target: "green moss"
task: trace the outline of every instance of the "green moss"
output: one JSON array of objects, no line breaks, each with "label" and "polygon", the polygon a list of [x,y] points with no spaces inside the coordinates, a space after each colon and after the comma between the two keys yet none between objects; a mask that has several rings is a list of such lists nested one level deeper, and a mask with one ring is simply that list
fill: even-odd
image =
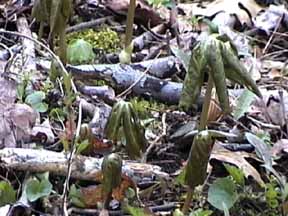
[{"label": "green moss", "polygon": [[94,48],[102,50],[106,53],[116,52],[120,47],[120,39],[117,33],[117,32],[114,31],[108,28],[104,28],[100,31],[96,31],[92,29],[89,29],[85,31],[73,33],[70,33],[67,37],[68,43],[69,43],[77,39],[83,39],[91,44]]},{"label": "green moss", "polygon": [[159,103],[153,100],[148,101],[141,98],[135,97],[130,100],[130,101],[134,107],[136,111],[137,112],[140,119],[145,119],[151,117],[151,111],[160,111],[165,109],[165,104]]}]

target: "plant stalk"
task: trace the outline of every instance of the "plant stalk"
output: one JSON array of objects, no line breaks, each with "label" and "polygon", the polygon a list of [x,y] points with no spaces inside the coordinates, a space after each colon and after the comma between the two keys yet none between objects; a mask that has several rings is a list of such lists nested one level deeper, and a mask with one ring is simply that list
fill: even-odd
[{"label": "plant stalk", "polygon": [[133,26],[135,13],[136,1],[137,0],[130,0],[130,4],[129,5],[127,19],[125,35],[125,48],[126,48],[131,44],[133,32]]},{"label": "plant stalk", "polygon": [[205,94],[204,102],[202,107],[202,111],[200,117],[200,121],[198,129],[198,132],[205,130],[206,126],[207,126],[208,114],[211,98],[212,91],[213,87],[214,86],[212,77],[209,75],[207,87]]},{"label": "plant stalk", "polygon": [[[207,124],[208,114],[211,98],[212,90],[214,85],[213,84],[213,80],[211,76],[209,76],[208,81],[207,88],[205,94],[204,102],[202,108],[201,114],[200,117],[200,121],[198,129],[198,133],[199,132],[206,129]],[[183,214],[186,215],[188,214],[190,204],[193,198],[194,190],[194,188],[188,187],[188,189],[186,197],[182,210]]]}]

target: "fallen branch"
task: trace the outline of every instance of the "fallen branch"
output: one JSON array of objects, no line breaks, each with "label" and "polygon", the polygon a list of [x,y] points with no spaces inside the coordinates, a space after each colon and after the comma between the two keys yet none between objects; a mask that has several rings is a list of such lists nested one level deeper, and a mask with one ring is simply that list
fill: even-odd
[{"label": "fallen branch", "polygon": [[138,70],[133,69],[131,66],[127,65],[116,64],[112,65],[111,64],[107,65],[84,65],[76,66],[68,65],[67,70],[71,72],[74,76],[80,79],[88,79],[86,78],[106,80],[118,89],[120,90],[124,90],[130,87],[138,78],[143,76],[143,78],[132,88],[132,92],[138,95],[147,96],[151,97],[159,101],[164,102],[170,104],[178,104],[178,103],[182,89],[182,83],[179,83],[162,80],[149,75],[142,75],[143,73]]},{"label": "fallen branch", "polygon": [[[69,154],[62,153],[40,149],[7,148],[5,148],[0,150],[0,165],[7,168],[12,169],[24,171],[37,172],[47,172],[47,171],[56,175],[66,176],[68,163]],[[102,159],[95,158],[79,155],[75,155],[72,162],[71,167],[71,177],[76,179],[96,181],[96,177],[97,173],[101,170]],[[128,161],[123,162],[122,172],[131,177],[136,183],[143,179],[144,176],[153,178],[156,176],[164,177],[164,178],[168,177],[168,174],[161,171],[161,168],[158,166]]]}]

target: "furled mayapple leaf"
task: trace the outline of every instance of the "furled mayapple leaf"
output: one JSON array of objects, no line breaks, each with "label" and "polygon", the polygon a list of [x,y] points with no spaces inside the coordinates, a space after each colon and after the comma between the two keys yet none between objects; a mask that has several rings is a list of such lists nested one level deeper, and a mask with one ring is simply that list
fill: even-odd
[{"label": "furled mayapple leaf", "polygon": [[186,111],[194,105],[200,93],[204,80],[204,74],[202,70],[204,69],[206,63],[206,59],[202,57],[204,56],[202,51],[203,51],[201,44],[199,44],[193,49],[190,60],[189,67],[184,80],[183,87],[180,100],[179,105],[182,108]]},{"label": "furled mayapple leaf", "polygon": [[130,108],[131,112],[131,115],[134,123],[134,127],[133,129],[136,134],[139,148],[144,152],[146,148],[145,130],[143,126],[141,124],[140,120],[136,111],[135,110],[135,109],[131,103],[129,103]]},{"label": "furled mayapple leaf", "polygon": [[244,66],[239,60],[237,56],[235,55],[231,46],[229,42],[226,42],[221,45],[222,54],[225,65],[227,65],[225,72],[226,77],[239,84],[243,85],[254,93],[259,97],[260,97],[261,99],[262,95],[255,82],[251,77],[250,75]]},{"label": "furled mayapple leaf", "polygon": [[130,103],[127,103],[124,107],[125,111],[125,115],[123,117],[123,128],[126,141],[126,150],[128,154],[131,159],[136,159],[140,157],[141,157],[141,151],[143,148],[143,140],[144,134],[142,134],[139,125],[136,123],[140,124],[139,120],[136,119],[138,118],[133,118],[132,111],[133,113],[133,108],[132,108]]},{"label": "furled mayapple leaf", "polygon": [[66,28],[66,24],[72,12],[72,0],[60,0],[62,1],[56,0],[52,0],[51,10],[50,19],[50,34],[58,34]]},{"label": "furled mayapple leaf", "polygon": [[244,66],[239,60],[235,48],[230,41],[222,37],[220,37],[216,34],[212,34],[202,39],[199,46],[198,44],[193,50],[190,61],[189,69],[187,73],[183,84],[183,88],[179,104],[186,112],[189,108],[193,107],[200,92],[203,81],[205,70],[209,71],[210,76],[212,77],[215,85],[221,108],[224,113],[230,113],[228,91],[226,85],[225,79],[228,78],[235,82],[243,85],[260,97],[261,97],[261,93],[256,84],[247,71]]},{"label": "furled mayapple leaf", "polygon": [[120,156],[118,154],[112,153],[112,154],[105,156],[103,160],[101,169],[102,171],[103,176],[102,187],[104,195],[104,196],[110,194],[108,193],[112,193],[112,190],[120,186],[121,182],[122,170],[122,160]]},{"label": "furled mayapple leaf", "polygon": [[205,55],[207,58],[210,68],[209,72],[210,76],[212,76],[220,104],[220,105],[222,109],[225,113],[229,113],[230,112],[229,99],[228,93],[226,85],[225,69],[224,67],[220,46],[220,41],[213,37],[208,37],[206,43]]},{"label": "furled mayapple leaf", "polygon": [[110,139],[114,141],[116,141],[118,137],[118,133],[120,128],[122,124],[123,114],[122,116],[123,110],[123,106],[124,106],[126,102],[121,100],[122,101],[117,102],[113,107],[105,129],[105,133],[108,139]]},{"label": "furled mayapple leaf", "polygon": [[214,144],[214,140],[211,134],[206,130],[200,132],[195,136],[190,152],[187,165],[186,167],[185,178],[185,184],[192,188],[194,188],[199,185],[203,184],[206,178],[207,167],[211,151]]},{"label": "furled mayapple leaf", "polygon": [[37,22],[44,22],[48,20],[49,14],[49,0],[36,0],[34,3],[32,10],[32,17],[34,17],[35,18]]},{"label": "furled mayapple leaf", "polygon": [[141,124],[139,119],[131,103],[123,101],[118,101],[114,106],[111,113],[107,123],[105,131],[107,138],[111,139],[111,140],[115,141],[119,138],[118,134],[121,127],[122,127],[124,133],[124,137],[126,141],[126,150],[130,158],[135,159],[140,157],[146,146],[145,131]]}]

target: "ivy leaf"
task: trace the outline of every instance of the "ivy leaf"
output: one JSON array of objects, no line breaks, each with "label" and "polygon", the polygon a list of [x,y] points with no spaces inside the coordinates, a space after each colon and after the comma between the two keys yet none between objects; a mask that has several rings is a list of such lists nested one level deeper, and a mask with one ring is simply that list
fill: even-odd
[{"label": "ivy leaf", "polygon": [[44,178],[39,181],[38,179],[30,179],[27,183],[26,187],[26,191],[27,197],[30,202],[33,202],[37,200],[42,197],[48,196],[51,193],[52,189],[52,185],[49,181],[48,178]]},{"label": "ivy leaf", "polygon": [[16,202],[16,192],[11,185],[11,184],[5,181],[1,181],[0,184],[0,206],[3,206],[7,204]]},{"label": "ivy leaf", "polygon": [[236,191],[236,186],[232,180],[228,177],[224,177],[226,178],[222,178],[216,179],[210,187],[208,191],[208,202],[216,208],[223,211],[232,207],[237,200],[238,199],[238,195]]},{"label": "ivy leaf", "polygon": [[88,42],[82,39],[78,39],[70,44],[69,44],[67,52],[68,62],[72,64],[76,64],[91,63],[95,57],[95,54],[94,54],[92,45]]}]

